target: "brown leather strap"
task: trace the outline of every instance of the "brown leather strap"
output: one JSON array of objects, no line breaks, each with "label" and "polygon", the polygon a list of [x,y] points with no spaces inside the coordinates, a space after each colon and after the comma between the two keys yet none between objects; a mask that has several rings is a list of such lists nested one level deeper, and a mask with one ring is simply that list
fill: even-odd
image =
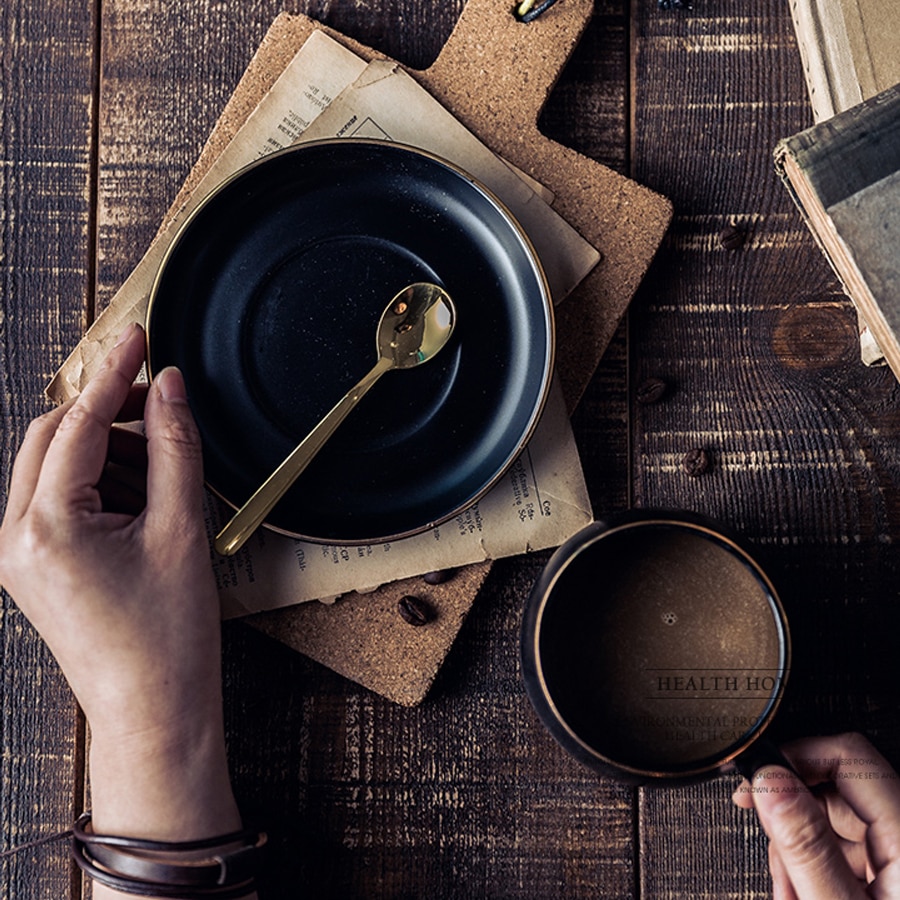
[{"label": "brown leather strap", "polygon": [[265,833],[241,831],[203,840],[183,842],[164,842],[92,833],[90,829],[90,813],[84,813],[74,825],[72,843],[73,857],[80,867],[98,881],[123,892],[139,895],[196,900],[215,897],[220,899],[245,897],[254,890],[256,868],[260,852],[266,841]]}]

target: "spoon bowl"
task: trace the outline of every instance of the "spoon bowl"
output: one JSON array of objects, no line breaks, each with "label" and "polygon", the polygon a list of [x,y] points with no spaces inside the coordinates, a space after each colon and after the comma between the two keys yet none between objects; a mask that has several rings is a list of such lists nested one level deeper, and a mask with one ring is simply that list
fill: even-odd
[{"label": "spoon bowl", "polygon": [[426,282],[415,282],[397,293],[381,315],[376,332],[378,360],[370,371],[342,397],[253,494],[219,533],[215,540],[215,548],[221,555],[231,556],[241,548],[353,409],[384,373],[393,369],[411,369],[429,360],[448,343],[456,323],[456,310],[448,293],[440,286]]},{"label": "spoon bowl", "polygon": [[419,282],[408,286],[398,293],[386,308],[380,319],[377,332],[378,357],[391,359],[391,368],[406,369],[418,366],[432,357],[447,343],[455,325],[456,315],[452,300],[443,288],[431,283]]}]

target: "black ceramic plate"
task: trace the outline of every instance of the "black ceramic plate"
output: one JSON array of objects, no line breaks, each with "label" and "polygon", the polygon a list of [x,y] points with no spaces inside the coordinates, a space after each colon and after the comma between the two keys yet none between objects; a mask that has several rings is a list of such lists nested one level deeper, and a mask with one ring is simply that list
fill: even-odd
[{"label": "black ceramic plate", "polygon": [[185,224],[161,267],[148,308],[147,326],[150,374],[172,364],[181,367],[203,440],[206,478],[212,490],[233,506],[240,506],[313,426],[376,361],[376,325],[385,306],[408,283],[427,280],[443,285],[455,302],[459,321],[450,342],[434,359],[413,370],[388,372],[342,425],[269,516],[267,526],[308,539],[338,543],[365,543],[409,535],[452,517],[482,495],[507,469],[533,430],[544,401],[552,372],[553,318],[546,281],[527,238],[495,198],[456,168],[424,153],[388,142],[343,140],[308,143],[252,164],[212,194]]}]

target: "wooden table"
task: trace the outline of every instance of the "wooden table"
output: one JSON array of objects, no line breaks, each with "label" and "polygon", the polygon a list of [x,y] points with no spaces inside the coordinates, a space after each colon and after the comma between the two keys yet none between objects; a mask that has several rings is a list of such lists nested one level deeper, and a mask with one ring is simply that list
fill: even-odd
[{"label": "wooden table", "polygon": [[[866,729],[896,765],[900,760],[896,653],[900,511],[900,391],[890,371],[860,365],[854,313],[772,171],[773,145],[812,121],[787,5],[783,0],[695,1],[693,10],[661,10],[654,0],[597,0],[595,16],[542,117],[546,134],[670,197],[677,215],[653,266],[573,419],[596,514],[633,506],[682,507],[718,517],[742,532],[767,558],[790,611],[797,651],[783,727],[787,735]],[[299,897],[744,898],[768,896],[765,843],[754,818],[730,805],[733,777],[673,790],[632,789],[598,777],[566,758],[538,724],[520,685],[517,640],[522,603],[547,554],[496,563],[431,693],[419,708],[401,709],[237,622],[225,628],[226,712],[236,789],[246,812],[270,829],[274,853],[266,899]],[[0,6],[0,220],[2,461],[5,474],[51,375],[142,254],[265,30],[281,9],[304,12],[416,69],[433,61],[463,7],[463,0],[259,1],[8,0]],[[3,597],[0,698],[0,895],[11,900],[75,898],[83,890],[62,837],[83,800],[85,732],[73,700],[48,651],[7,597]],[[693,479],[681,470],[682,455],[695,446],[709,450],[713,469]],[[637,404],[636,389],[647,377],[664,378],[670,390],[658,404]],[[725,250],[717,235],[729,223],[746,233],[742,248]]]}]

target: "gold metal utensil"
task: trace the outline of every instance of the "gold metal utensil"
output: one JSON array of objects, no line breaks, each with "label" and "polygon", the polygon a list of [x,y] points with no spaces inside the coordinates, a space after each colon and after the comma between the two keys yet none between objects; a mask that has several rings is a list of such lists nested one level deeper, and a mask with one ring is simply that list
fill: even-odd
[{"label": "gold metal utensil", "polygon": [[216,537],[215,548],[221,555],[230,556],[240,549],[356,405],[384,373],[392,369],[412,368],[432,358],[447,342],[455,326],[456,312],[450,296],[439,286],[425,282],[410,284],[394,297],[381,316],[377,330],[378,360],[372,369],[350,390],[344,395],[236,513]]}]

